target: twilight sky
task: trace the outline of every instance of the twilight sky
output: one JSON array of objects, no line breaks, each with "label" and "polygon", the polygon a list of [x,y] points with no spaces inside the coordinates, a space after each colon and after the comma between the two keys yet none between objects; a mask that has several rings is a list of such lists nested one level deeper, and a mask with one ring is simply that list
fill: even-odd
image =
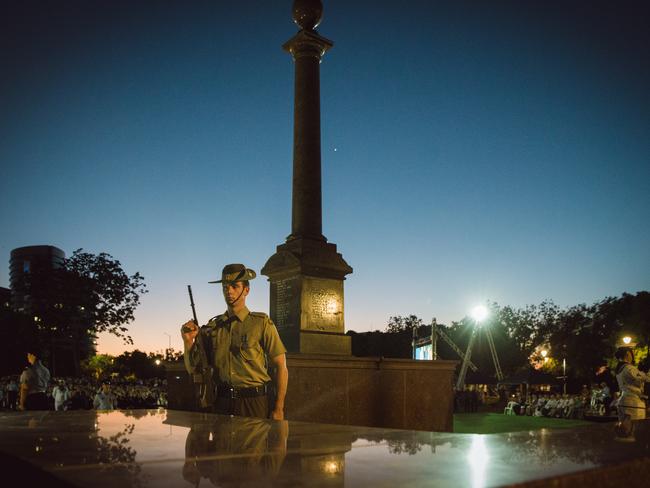
[{"label": "twilight sky", "polygon": [[[650,288],[650,19],[647,2],[415,1],[325,0],[320,33],[336,43],[321,64],[323,191],[323,232],[355,270],[345,283],[346,330],[382,330],[390,316],[411,314],[445,323],[462,318],[475,304],[489,300],[520,307],[550,298],[563,307]],[[152,351],[171,346],[181,349],[179,325],[191,316],[185,285],[192,284],[201,322],[224,310],[219,288],[208,284],[228,262],[243,262],[258,271],[290,231],[293,87],[293,62],[280,46],[298,30],[291,20],[291,1],[136,2],[102,1],[4,2],[0,14],[0,260],[0,286],[8,286],[9,252],[19,246],[50,244],[70,254],[77,248],[115,256],[129,274],[141,271],[149,288],[130,328],[137,349]],[[268,312],[268,282],[264,276],[254,280],[248,308]],[[118,354],[126,348],[119,339],[101,336],[98,351]]]}]

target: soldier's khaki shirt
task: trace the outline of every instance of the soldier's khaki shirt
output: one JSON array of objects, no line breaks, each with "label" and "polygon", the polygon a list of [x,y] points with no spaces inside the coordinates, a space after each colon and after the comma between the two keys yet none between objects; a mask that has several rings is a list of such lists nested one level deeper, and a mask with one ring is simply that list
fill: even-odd
[{"label": "soldier's khaki shirt", "polygon": [[[211,351],[208,351],[208,357],[212,356],[212,365],[216,368],[215,379],[221,382],[230,384],[236,387],[246,387],[259,386],[271,380],[267,370],[267,357],[272,359],[286,351],[275,326],[269,317],[265,313],[251,312],[246,307],[231,318],[227,312],[213,318],[200,330],[204,344],[211,345]],[[191,348],[185,351],[185,364],[188,371],[192,373],[200,363],[196,340]]]}]

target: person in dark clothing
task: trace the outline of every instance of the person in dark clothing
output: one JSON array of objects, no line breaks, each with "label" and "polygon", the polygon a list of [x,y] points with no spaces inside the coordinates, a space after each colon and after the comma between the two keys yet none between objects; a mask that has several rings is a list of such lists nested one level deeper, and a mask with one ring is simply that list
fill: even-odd
[{"label": "person in dark clothing", "polygon": [[91,408],[91,402],[89,397],[81,389],[75,388],[69,401],[69,410],[87,410]]}]

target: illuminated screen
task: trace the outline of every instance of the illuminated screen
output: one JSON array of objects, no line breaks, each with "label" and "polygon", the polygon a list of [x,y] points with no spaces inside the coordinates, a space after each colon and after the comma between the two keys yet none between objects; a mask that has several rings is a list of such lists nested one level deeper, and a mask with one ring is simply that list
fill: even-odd
[{"label": "illuminated screen", "polygon": [[416,347],[415,355],[415,359],[418,360],[431,360],[432,358],[432,346],[433,345],[429,344],[428,345],[420,346],[421,347]]}]

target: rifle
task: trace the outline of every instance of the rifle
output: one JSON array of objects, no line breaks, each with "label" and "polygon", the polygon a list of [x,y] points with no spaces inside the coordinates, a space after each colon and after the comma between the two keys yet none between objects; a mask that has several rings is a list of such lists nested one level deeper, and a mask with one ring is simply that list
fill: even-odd
[{"label": "rifle", "polygon": [[[199,366],[192,376],[193,381],[198,387],[198,400],[201,408],[206,409],[213,406],[215,399],[214,369],[208,359],[208,353],[202,335],[200,328],[196,339],[196,345],[199,355]],[[193,316],[193,320],[198,328],[199,324],[197,317],[191,288],[188,284],[188,290]]]}]

